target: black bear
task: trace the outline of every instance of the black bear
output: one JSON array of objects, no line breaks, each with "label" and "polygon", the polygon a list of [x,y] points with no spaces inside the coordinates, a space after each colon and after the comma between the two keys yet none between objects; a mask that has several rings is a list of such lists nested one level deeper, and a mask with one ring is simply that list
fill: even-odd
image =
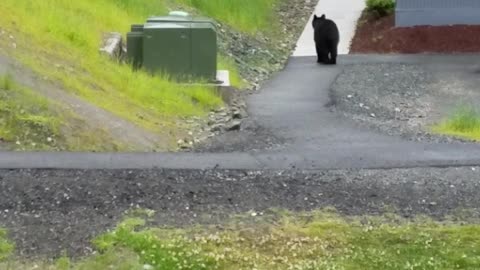
[{"label": "black bear", "polygon": [[321,17],[314,16],[312,24],[314,29],[314,39],[316,44],[317,60],[318,63],[329,64],[336,64],[337,52],[338,44],[340,39],[339,32],[338,28],[334,21],[326,18],[324,13]]}]

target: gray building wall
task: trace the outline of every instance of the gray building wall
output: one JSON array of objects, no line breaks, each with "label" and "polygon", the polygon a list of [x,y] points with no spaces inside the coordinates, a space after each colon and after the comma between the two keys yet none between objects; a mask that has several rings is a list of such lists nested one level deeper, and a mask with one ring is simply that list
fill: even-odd
[{"label": "gray building wall", "polygon": [[463,24],[480,25],[480,0],[396,0],[395,23],[397,27],[404,27],[420,25],[433,25],[437,26],[442,25]]}]

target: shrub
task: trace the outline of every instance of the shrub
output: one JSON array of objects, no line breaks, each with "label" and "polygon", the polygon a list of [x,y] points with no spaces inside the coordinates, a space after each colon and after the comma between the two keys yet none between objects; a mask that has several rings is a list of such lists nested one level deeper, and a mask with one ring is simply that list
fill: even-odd
[{"label": "shrub", "polygon": [[395,0],[366,0],[367,9],[368,11],[378,15],[379,16],[385,16],[393,13],[393,12],[395,8]]}]

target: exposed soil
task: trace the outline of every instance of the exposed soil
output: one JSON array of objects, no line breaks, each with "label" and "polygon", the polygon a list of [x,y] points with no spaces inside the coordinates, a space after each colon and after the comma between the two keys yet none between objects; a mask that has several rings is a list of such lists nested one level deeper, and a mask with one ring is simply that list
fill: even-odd
[{"label": "exposed soil", "polygon": [[356,33],[351,43],[350,54],[359,53],[458,53],[480,52],[480,26],[457,25],[451,26],[423,26],[394,28],[394,22],[395,20],[394,15],[379,18],[365,11],[358,22]]},{"label": "exposed soil", "polygon": [[347,66],[331,88],[331,98],[335,110],[356,121],[370,126],[384,133],[394,136],[400,136],[410,140],[440,142],[464,142],[468,140],[438,135],[433,133],[431,128],[448,117],[461,106],[474,106],[480,102],[480,93],[478,89],[480,79],[473,68],[437,67],[409,64],[363,64]]},{"label": "exposed soil", "polygon": [[312,210],[333,207],[345,215],[373,215],[392,212],[407,217],[422,214],[441,219],[447,215],[456,216],[463,221],[480,216],[478,189],[480,185],[480,168],[426,169],[330,171],[307,172],[299,171],[163,170],[91,170],[87,171],[39,170],[0,170],[0,227],[6,227],[16,244],[18,254],[25,256],[55,256],[65,250],[71,255],[76,256],[92,252],[90,239],[116,225],[126,211],[138,207],[156,210],[154,225],[187,226],[193,224],[221,224],[233,215],[250,211],[261,213],[273,208],[288,209],[294,211]]}]

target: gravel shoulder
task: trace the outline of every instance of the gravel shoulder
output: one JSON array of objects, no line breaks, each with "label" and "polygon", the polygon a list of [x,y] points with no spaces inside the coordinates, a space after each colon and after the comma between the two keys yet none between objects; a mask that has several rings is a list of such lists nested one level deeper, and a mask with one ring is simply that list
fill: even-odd
[{"label": "gravel shoulder", "polygon": [[214,136],[196,146],[193,150],[193,152],[227,153],[239,152],[253,152],[269,150],[277,150],[285,148],[288,144],[288,140],[277,135],[271,130],[259,124],[254,120],[249,118],[242,121],[239,130],[222,133],[220,135]]},{"label": "gravel shoulder", "polygon": [[374,215],[384,213],[396,213],[408,218],[422,214],[441,219],[448,215],[455,216],[461,220],[480,216],[480,198],[477,191],[480,185],[480,168],[469,168],[372,170],[295,171],[159,170],[91,170],[87,171],[73,170],[0,170],[0,226],[8,229],[11,237],[17,245],[18,254],[29,257],[58,255],[64,250],[75,256],[91,253],[90,240],[95,236],[115,226],[127,210],[139,207],[156,210],[154,225],[186,226],[194,224],[215,224],[220,225],[233,215],[253,211],[260,213],[273,208],[280,208],[299,211],[333,207],[345,215]]},{"label": "gravel shoulder", "polygon": [[389,135],[402,137],[409,140],[446,143],[455,142],[466,142],[467,140],[434,134],[430,129],[445,119],[461,106],[478,104],[480,100],[480,93],[477,89],[480,79],[474,69],[463,68],[456,66],[431,66],[416,64],[384,63],[380,64],[361,64],[347,65],[330,90],[330,94],[334,110],[349,118]]}]

